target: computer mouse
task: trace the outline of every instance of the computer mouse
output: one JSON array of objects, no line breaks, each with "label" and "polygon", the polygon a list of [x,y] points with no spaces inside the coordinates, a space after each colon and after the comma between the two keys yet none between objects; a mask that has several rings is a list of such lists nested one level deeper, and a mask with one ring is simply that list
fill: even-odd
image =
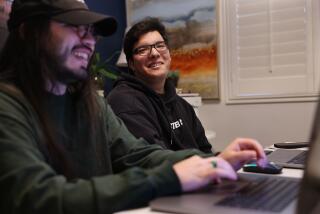
[{"label": "computer mouse", "polygon": [[273,162],[268,162],[265,167],[261,168],[263,167],[258,166],[256,162],[252,162],[245,164],[243,167],[243,171],[248,172],[262,173],[271,174],[279,174],[283,171],[282,170],[283,167],[278,165]]}]

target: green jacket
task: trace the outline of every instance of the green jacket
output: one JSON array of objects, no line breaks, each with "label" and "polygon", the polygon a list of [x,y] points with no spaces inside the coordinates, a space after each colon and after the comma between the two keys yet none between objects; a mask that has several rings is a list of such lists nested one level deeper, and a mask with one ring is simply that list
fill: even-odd
[{"label": "green jacket", "polygon": [[[56,114],[50,111],[58,106],[55,99],[51,99],[48,105],[48,112],[56,120],[57,132],[59,143],[63,143],[75,169],[76,179],[68,181],[64,175],[58,173],[49,163],[43,150],[39,139],[41,134],[37,117],[31,105],[25,100],[0,90],[0,207],[1,213],[60,214],[68,214],[75,213],[79,214],[110,213],[122,210],[146,205],[153,198],[166,195],[179,194],[181,189],[178,179],[172,168],[173,163],[195,154],[203,154],[196,150],[186,150],[175,152],[163,149],[157,145],[150,145],[142,139],[137,139],[129,132],[121,121],[114,114],[106,103],[101,114],[103,133],[102,138],[94,142],[81,143],[64,136],[63,130],[72,131],[72,102],[66,105],[70,107],[66,114],[60,113]],[[87,137],[85,121],[80,132],[74,134],[75,139],[86,139],[81,142],[86,142]],[[67,125],[58,123],[64,121]],[[63,103],[68,102],[66,97]],[[56,119],[60,115],[62,119]]]}]

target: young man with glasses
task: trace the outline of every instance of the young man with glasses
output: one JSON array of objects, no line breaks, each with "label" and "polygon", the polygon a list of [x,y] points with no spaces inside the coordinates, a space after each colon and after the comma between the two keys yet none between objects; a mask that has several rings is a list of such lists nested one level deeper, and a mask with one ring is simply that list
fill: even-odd
[{"label": "young man with glasses", "polygon": [[126,35],[124,42],[124,49],[131,75],[125,75],[116,83],[114,88],[110,93],[108,97],[108,101],[114,111],[124,122],[129,130],[137,137],[142,137],[152,144],[158,144],[165,148],[173,150],[178,150],[190,148],[195,148],[207,153],[212,153],[211,146],[206,137],[204,130],[191,105],[177,95],[174,85],[167,81],[167,76],[170,69],[171,58],[168,43],[168,37],[164,26],[156,18],[148,18],[136,24],[130,29]]},{"label": "young man with glasses", "polygon": [[[211,182],[219,182],[222,178],[236,179],[235,171],[228,162],[218,157],[203,158],[204,154],[196,150],[188,150],[177,152],[166,150],[157,145],[149,145],[145,140],[135,138],[114,114],[109,106],[96,93],[88,73],[91,59],[95,49],[96,35],[109,36],[115,32],[117,23],[113,18],[90,11],[82,0],[14,0],[8,24],[10,34],[0,55],[0,209],[2,213],[52,213],[56,214],[69,213],[111,213],[121,210],[145,205],[154,198],[165,195],[176,194],[201,188]],[[253,149],[253,158],[258,158],[263,162],[265,157],[261,148],[258,146]]]},{"label": "young man with glasses", "polygon": [[[158,144],[165,148],[177,151],[190,148],[195,148],[207,153],[211,153],[211,146],[206,138],[203,126],[197,117],[192,106],[179,96],[176,93],[175,87],[167,79],[171,61],[170,52],[168,45],[168,36],[164,26],[157,18],[147,18],[132,26],[132,27],[127,33],[124,40],[124,50],[128,64],[130,75],[124,74],[116,83],[114,88],[108,96],[108,101],[114,111],[124,122],[129,130],[137,137],[142,137],[152,144]],[[245,148],[243,143],[248,144],[251,148],[257,143],[251,139],[237,139],[219,155],[227,160],[234,166],[234,162],[248,158],[245,153],[234,152],[235,150],[239,151]]]}]

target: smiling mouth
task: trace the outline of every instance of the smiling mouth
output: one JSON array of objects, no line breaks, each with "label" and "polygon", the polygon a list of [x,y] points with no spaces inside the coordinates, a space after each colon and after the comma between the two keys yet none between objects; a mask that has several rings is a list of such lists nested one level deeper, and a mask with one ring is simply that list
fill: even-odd
[{"label": "smiling mouth", "polygon": [[87,53],[75,51],[74,50],[73,54],[76,58],[87,61],[89,60],[89,54]]},{"label": "smiling mouth", "polygon": [[159,62],[154,63],[149,64],[149,66],[147,67],[152,68],[158,68],[164,63]]}]

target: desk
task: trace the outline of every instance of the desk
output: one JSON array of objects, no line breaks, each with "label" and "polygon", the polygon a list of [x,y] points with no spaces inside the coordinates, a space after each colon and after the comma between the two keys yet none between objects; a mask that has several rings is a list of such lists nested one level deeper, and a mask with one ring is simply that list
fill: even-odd
[{"label": "desk", "polygon": [[[149,208],[151,207],[144,207],[146,208],[141,208],[137,209],[129,210],[118,212],[115,214],[169,214],[167,213],[153,211]],[[277,175],[271,175],[274,176],[293,177],[294,178],[302,178],[303,174],[303,170],[297,169],[295,169],[283,168],[283,170],[281,174]],[[244,172],[241,170],[243,169],[239,170],[239,173],[246,173],[248,172]]]}]

